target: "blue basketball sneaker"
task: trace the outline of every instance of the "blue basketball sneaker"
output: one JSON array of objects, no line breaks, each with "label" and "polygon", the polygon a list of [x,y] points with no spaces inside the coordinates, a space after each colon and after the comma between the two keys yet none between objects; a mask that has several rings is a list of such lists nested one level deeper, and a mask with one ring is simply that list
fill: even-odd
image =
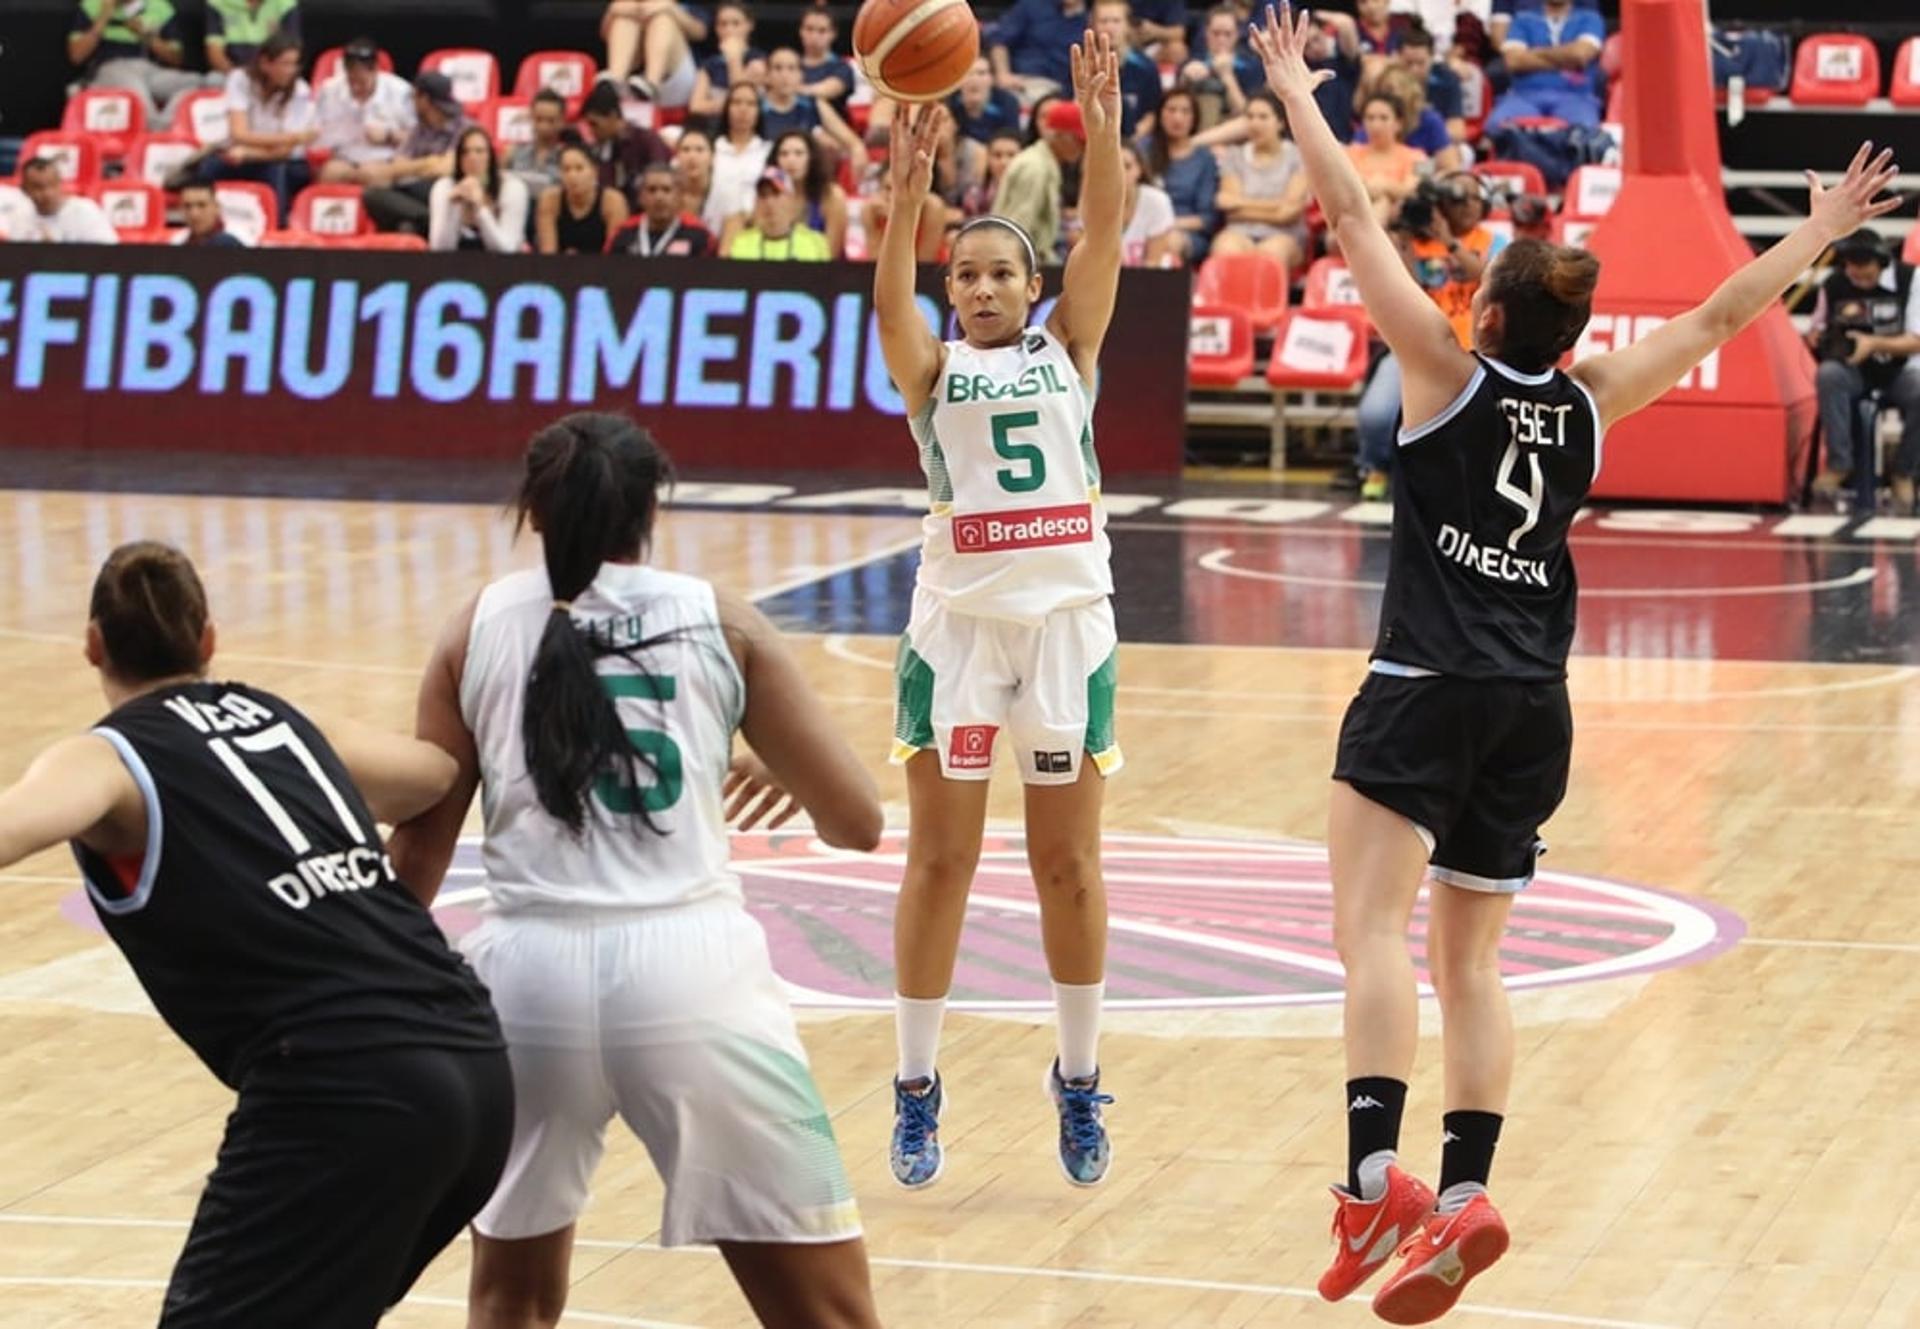
[{"label": "blue basketball sneaker", "polygon": [[944,1168],[944,1153],[938,1138],[939,1114],[944,1105],[944,1088],[937,1071],[930,1083],[919,1089],[908,1089],[897,1078],[894,1082],[896,1118],[890,1149],[890,1161],[893,1178],[902,1186],[909,1189],[925,1188],[937,1180]]},{"label": "blue basketball sneaker", "polygon": [[1114,1102],[1113,1097],[1099,1092],[1099,1072],[1084,1079],[1062,1080],[1057,1059],[1048,1068],[1046,1088],[1059,1116],[1058,1158],[1063,1172],[1071,1184],[1084,1187],[1097,1185],[1104,1180],[1111,1160],[1111,1148],[1106,1128],[1102,1120],[1101,1107]]}]

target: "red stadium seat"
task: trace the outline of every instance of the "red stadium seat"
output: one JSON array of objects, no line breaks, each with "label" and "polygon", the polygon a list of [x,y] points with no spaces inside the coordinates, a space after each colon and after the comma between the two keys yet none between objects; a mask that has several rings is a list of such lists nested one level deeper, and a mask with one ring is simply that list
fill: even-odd
[{"label": "red stadium seat", "polygon": [[493,98],[476,109],[473,117],[502,150],[529,142],[533,139],[531,105],[530,98],[517,97]]},{"label": "red stadium seat", "polygon": [[1878,52],[1872,39],[1846,32],[1809,35],[1797,47],[1790,97],[1796,105],[1864,106],[1881,92],[1881,77]]},{"label": "red stadium seat", "polygon": [[497,60],[490,51],[470,48],[446,48],[428,53],[421,61],[420,72],[436,71],[444,74],[452,82],[454,97],[471,113],[500,94],[500,73]]},{"label": "red stadium seat", "polygon": [[1189,381],[1192,386],[1222,388],[1236,386],[1252,373],[1254,360],[1253,332],[1246,313],[1234,307],[1221,305],[1196,305],[1190,314]]},{"label": "red stadium seat", "polygon": [[428,247],[425,238],[412,234],[398,233],[377,233],[338,241],[340,247],[367,250],[409,252],[425,252]]},{"label": "red stadium seat", "polygon": [[1575,248],[1586,248],[1588,238],[1598,224],[1597,219],[1563,216],[1557,216],[1553,219],[1551,236],[1554,243]]},{"label": "red stadium seat", "polygon": [[530,53],[519,65],[513,88],[513,96],[530,98],[544,88],[551,88],[566,99],[568,119],[575,119],[599,72],[597,64],[591,56],[576,51],[550,50]]},{"label": "red stadium seat", "polygon": [[89,195],[100,204],[108,219],[123,240],[141,240],[165,231],[165,196],[157,186],[136,179],[123,178],[99,183]]},{"label": "red stadium seat", "polygon": [[[316,92],[324,84],[341,75],[344,47],[334,47],[322,52],[314,63],[310,81]],[[394,65],[390,55],[383,49],[378,52],[377,65],[382,72],[394,73]]]},{"label": "red stadium seat", "polygon": [[1920,37],[1909,37],[1900,46],[1895,56],[1889,94],[1894,105],[1901,107],[1920,107]]},{"label": "red stadium seat", "polygon": [[1902,260],[1911,265],[1920,266],[1920,224],[1915,224],[1908,232],[1902,253]]},{"label": "red stadium seat", "polygon": [[101,177],[100,151],[97,142],[88,135],[61,131],[43,131],[29,135],[25,140],[19,158],[21,165],[40,157],[51,158],[58,166],[60,175],[69,184],[80,190],[90,189]]},{"label": "red stadium seat", "polygon": [[262,234],[257,247],[273,249],[312,249],[329,247],[329,237],[298,228],[270,230]]},{"label": "red stadium seat", "polygon": [[1527,162],[1493,159],[1473,165],[1472,172],[1510,195],[1526,194],[1545,195],[1547,191],[1544,178],[1538,168]]},{"label": "red stadium seat", "polygon": [[241,181],[218,181],[214,187],[216,200],[226,229],[248,246],[257,245],[268,232],[279,229],[279,215],[277,198],[271,187],[261,183]]},{"label": "red stadium seat", "polygon": [[1347,264],[1341,258],[1323,257],[1310,264],[1306,279],[1302,307],[1309,310],[1322,310],[1334,307],[1360,307],[1361,296]]},{"label": "red stadium seat", "polygon": [[1233,307],[1245,311],[1255,332],[1270,332],[1286,314],[1289,300],[1289,285],[1286,270],[1279,260],[1261,252],[1231,255],[1214,255],[1207,258],[1199,269],[1194,291],[1195,304]]},{"label": "red stadium seat", "polygon": [[1621,168],[1589,165],[1574,170],[1565,184],[1562,211],[1566,216],[1589,220],[1604,216],[1611,208],[1621,186]]},{"label": "red stadium seat", "polygon": [[198,150],[198,145],[188,137],[171,134],[137,136],[129,142],[124,167],[124,178],[141,181],[158,186],[164,186],[166,179]]},{"label": "red stadium seat", "polygon": [[362,189],[359,185],[341,184],[316,184],[303,189],[293,201],[286,228],[293,232],[304,232],[327,237],[357,236],[372,233],[374,226],[364,207]]},{"label": "red stadium seat", "polygon": [[132,92],[124,89],[83,89],[72,96],[65,106],[61,128],[64,132],[88,135],[94,139],[104,157],[117,160],[126,156],[128,143],[136,136],[146,133],[146,123],[142,104]]},{"label": "red stadium seat", "polygon": [[1335,308],[1289,311],[1278,327],[1266,373],[1268,383],[1282,390],[1352,390],[1364,379],[1370,361],[1366,314],[1360,308]]},{"label": "red stadium seat", "polygon": [[200,90],[181,97],[174,104],[173,131],[191,138],[198,145],[204,147],[225,142],[229,137],[231,124],[224,92],[217,90]]}]

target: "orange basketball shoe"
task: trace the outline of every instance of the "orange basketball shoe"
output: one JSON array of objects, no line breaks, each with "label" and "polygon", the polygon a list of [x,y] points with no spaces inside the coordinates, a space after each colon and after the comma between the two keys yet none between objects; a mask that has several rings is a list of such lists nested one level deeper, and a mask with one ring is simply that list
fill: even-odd
[{"label": "orange basketball shoe", "polygon": [[1497,1261],[1508,1249],[1510,1237],[1503,1219],[1484,1193],[1474,1195],[1464,1208],[1448,1214],[1433,1213],[1423,1227],[1405,1242],[1399,1253],[1406,1258],[1401,1267],[1377,1292],[1371,1306],[1378,1317],[1392,1324],[1413,1325],[1434,1321],[1452,1309],[1470,1281]]},{"label": "orange basketball shoe", "polygon": [[1435,1195],[1426,1184],[1391,1164],[1386,1168],[1386,1187],[1382,1195],[1373,1201],[1362,1201],[1340,1186],[1331,1187],[1337,1205],[1331,1226],[1335,1247],[1333,1262],[1317,1284],[1321,1296],[1329,1301],[1341,1301],[1368,1279],[1411,1234],[1417,1235],[1435,1205]]}]

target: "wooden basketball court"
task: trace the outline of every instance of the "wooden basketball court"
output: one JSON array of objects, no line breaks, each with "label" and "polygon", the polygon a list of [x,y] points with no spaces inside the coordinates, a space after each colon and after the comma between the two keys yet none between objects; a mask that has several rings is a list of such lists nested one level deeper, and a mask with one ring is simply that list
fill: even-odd
[{"label": "wooden basketball court", "polygon": [[[1515,1097],[1494,1179],[1517,1244],[1450,1322],[1463,1326],[1912,1326],[1920,1323],[1920,1158],[1912,1050],[1920,1015],[1920,913],[1911,827],[1920,784],[1920,693],[1909,634],[1849,662],[1814,663],[1837,596],[1877,623],[1907,623],[1914,542],[1776,537],[1741,528],[1690,547],[1681,535],[1594,536],[1584,583],[1638,595],[1633,616],[1602,616],[1571,671],[1579,733],[1571,797],[1550,829],[1549,874],[1511,956],[1520,1044]],[[1129,766],[1111,785],[1116,937],[1129,948],[1102,1056],[1117,1157],[1104,1189],[1073,1191],[1058,1175],[1040,1077],[1051,1050],[1017,872],[1001,865],[978,885],[979,1013],[950,1015],[942,1068],[952,1088],[946,1177],[919,1195],[895,1190],[885,1167],[893,1036],[871,938],[891,864],[813,859],[803,837],[753,843],[747,881],[797,943],[791,977],[811,991],[803,1029],[863,1206],[883,1319],[916,1329],[1073,1325],[1104,1329],[1373,1323],[1364,1299],[1327,1307],[1311,1291],[1326,1253],[1327,1185],[1343,1163],[1337,989],[1317,859],[1336,724],[1363,668],[1363,637],[1320,645],[1315,623],[1367,621],[1381,532],[1331,513],[1317,525],[1159,531],[1143,516],[1119,587],[1167,630],[1124,634],[1119,720]],[[409,727],[416,676],[442,620],[482,581],[533,557],[492,506],[0,491],[0,781],[104,708],[79,646],[93,570],[116,542],[149,535],[182,544],[201,566],[221,629],[220,672],[283,693],[309,709]],[[151,1325],[230,1098],[150,1013],[117,953],[86,922],[71,859],[51,852],[0,876],[0,1329]],[[890,576],[918,533],[912,515],[804,508],[708,511],[682,506],[663,519],[656,561],[758,595],[789,621],[816,591],[821,624]],[[618,1131],[581,1231],[568,1324],[722,1326],[750,1323],[717,1257],[655,1248],[660,1192],[643,1151]],[[885,764],[892,642],[874,629],[797,637],[809,674],[873,766],[901,826],[903,783]],[[463,1324],[466,1251],[456,1244],[388,1323],[418,1329]],[[1424,1041],[1403,1152],[1429,1175],[1439,1156],[1438,1042]],[[1744,543],[1775,550],[1767,577],[1712,570]],[[1179,631],[1205,619],[1240,644],[1189,644]],[[1002,769],[993,815],[1017,817],[1017,787]]]}]

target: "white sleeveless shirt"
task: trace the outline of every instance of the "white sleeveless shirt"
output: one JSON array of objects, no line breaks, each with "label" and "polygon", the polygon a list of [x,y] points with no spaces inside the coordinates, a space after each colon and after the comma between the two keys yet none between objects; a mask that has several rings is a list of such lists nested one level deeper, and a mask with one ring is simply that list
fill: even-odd
[{"label": "white sleeveless shirt", "polygon": [[[660,767],[661,779],[638,790],[604,778],[588,797],[585,830],[577,837],[542,808],[526,766],[522,730],[525,691],[554,598],[544,568],[515,573],[486,587],[476,606],[460,690],[461,711],[477,745],[486,836],[481,857],[492,908],[584,911],[665,907],[713,897],[741,899],[738,878],[728,870],[728,836],[720,792],[745,700],[745,683],[722,635],[714,592],[707,582],[642,566],[606,563],[572,608],[573,622],[619,648],[671,634],[670,640],[637,653],[638,666],[619,654],[601,655],[597,667],[633,740]],[[655,829],[625,810],[637,801],[648,808]]]},{"label": "white sleeveless shirt", "polygon": [[1057,610],[1098,601],[1112,594],[1110,550],[1091,429],[1092,401],[1065,346],[1042,326],[1034,326],[1010,347],[979,348],[962,341],[947,342],[945,362],[929,401],[910,423],[931,495],[917,584],[958,613],[1035,624]]}]

